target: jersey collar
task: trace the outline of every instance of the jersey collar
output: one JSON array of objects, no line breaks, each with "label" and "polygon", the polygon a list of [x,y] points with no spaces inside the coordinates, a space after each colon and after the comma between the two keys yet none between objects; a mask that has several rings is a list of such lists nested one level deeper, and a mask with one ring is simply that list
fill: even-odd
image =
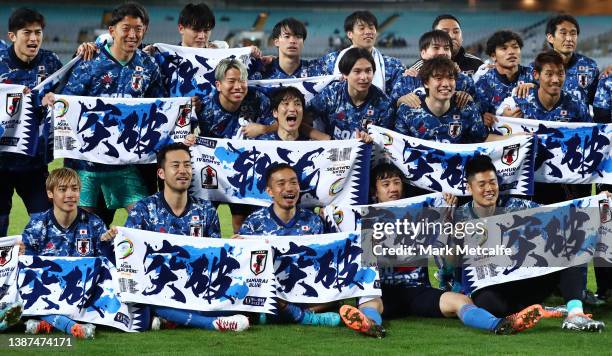
[{"label": "jersey collar", "polygon": [[67,233],[69,231],[74,230],[74,229],[78,223],[78,221],[82,219],[84,214],[86,213],[84,210],[79,207],[77,207],[77,214],[75,220],[72,222],[68,228],[65,228],[60,225],[56,219],[55,214],[54,216],[53,208],[50,208],[50,211],[51,221],[56,228],[63,233]]},{"label": "jersey collar", "polygon": [[298,217],[299,209],[300,208],[296,208],[296,212],[294,216],[286,223],[283,222],[275,213],[273,208],[273,204],[268,207],[269,213],[273,220],[280,226],[286,228],[290,228],[296,225]]},{"label": "jersey collar", "polygon": [[343,86],[343,90],[349,103],[354,107],[358,109],[360,109],[368,105],[369,105],[371,100],[374,95],[375,87],[373,83],[369,87],[367,96],[362,104],[358,106],[353,103],[352,99],[349,94],[348,89],[348,83],[346,80]]},{"label": "jersey collar", "polygon": [[21,60],[16,54],[15,50],[14,45],[11,45],[8,50],[9,55],[12,61],[14,61],[20,69],[31,69],[35,68],[38,64],[40,60],[41,56],[41,50],[39,50],[39,51],[35,57],[28,63]]},{"label": "jersey collar", "polygon": [[535,101],[536,105],[540,107],[540,109],[544,111],[545,112],[551,112],[558,108],[558,107],[562,105],[565,95],[563,90],[561,90],[559,99],[555,104],[550,110],[546,109],[540,101],[538,93],[539,87],[532,89],[536,92],[534,93]]},{"label": "jersey collar", "polygon": [[188,195],[187,199],[187,203],[184,210],[183,211],[180,216],[175,215],[173,211],[165,199],[165,198],[162,191],[157,193],[164,207],[168,212],[171,215],[178,218],[181,218],[187,215],[192,209],[192,200],[191,196]]}]

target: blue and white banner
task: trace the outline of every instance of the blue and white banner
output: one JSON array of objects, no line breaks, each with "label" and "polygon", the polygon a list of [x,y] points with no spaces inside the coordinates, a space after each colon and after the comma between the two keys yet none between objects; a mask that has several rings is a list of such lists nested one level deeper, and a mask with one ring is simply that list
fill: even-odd
[{"label": "blue and white banner", "polygon": [[375,267],[361,266],[361,237],[359,232],[318,235],[273,237],[267,236],[258,238],[270,240],[274,255],[274,271],[278,282],[277,296],[281,299],[294,303],[325,303],[349,298],[365,296],[380,296],[379,277]]},{"label": "blue and white banner", "polygon": [[158,61],[164,82],[170,97],[180,97],[197,95],[201,97],[205,97],[211,92],[214,87],[215,80],[214,71],[218,63],[225,58],[236,58],[243,62],[247,68],[251,65],[250,47],[226,49],[218,49],[196,48],[177,46],[159,43],[154,44],[158,51],[155,57]]},{"label": "blue and white banner", "polygon": [[579,184],[602,183],[612,182],[612,124],[574,123],[522,119],[498,116],[499,122],[495,123],[494,130],[499,134],[510,134],[520,132],[529,132],[536,133],[539,137],[534,169],[536,182]]},{"label": "blue and white banner", "polygon": [[76,96],[56,95],[53,112],[54,132],[54,158],[71,158],[106,164],[119,165],[156,162],[156,151],[175,140],[180,141],[190,132],[190,122],[192,114],[191,98],[167,98],[149,99],[127,98],[103,98]]},{"label": "blue and white banner", "polygon": [[442,143],[414,138],[374,125],[369,125],[369,131],[377,147],[374,155],[376,161],[385,161],[389,160],[399,167],[413,185],[428,190],[449,193],[459,196],[469,195],[467,189],[464,168],[468,160],[477,155],[486,155],[490,157],[497,170],[500,194],[532,195],[533,191],[533,181],[536,138],[529,135],[514,136],[502,141],[474,144],[456,144]]},{"label": "blue and white banner", "polygon": [[0,238],[0,303],[13,303],[19,300],[17,284],[19,248],[18,244],[21,240],[21,236],[9,236]]},{"label": "blue and white banner", "polygon": [[40,121],[35,117],[32,101],[32,93],[25,94],[27,87],[21,85],[5,84],[0,84],[0,152],[7,152],[18,153],[33,156],[36,152],[38,141],[39,129]]},{"label": "blue and white banner", "polygon": [[265,191],[264,173],[272,164],[285,163],[289,164],[297,171],[300,182],[300,205],[305,207],[324,206],[331,204],[363,204],[367,202],[367,187],[369,183],[371,145],[356,140],[308,141],[273,141],[214,139],[200,137],[191,148],[193,169],[192,193],[206,200],[264,206],[271,204],[271,198]]},{"label": "blue and white banner", "polygon": [[276,288],[275,284],[270,245],[263,240],[257,240],[198,238],[144,231],[119,227],[119,232],[114,241],[121,301],[165,306],[180,309],[208,311],[238,311],[272,313],[275,308],[273,299]]},{"label": "blue and white banner", "polygon": [[249,80],[248,84],[259,88],[270,97],[274,90],[282,87],[291,86],[297,88],[304,96],[307,104],[311,99],[328,85],[340,77],[333,75],[324,75],[326,76],[321,76],[301,78],[278,79],[260,80]]},{"label": "blue and white banner", "polygon": [[601,201],[606,199],[606,195],[601,195],[568,201],[548,206],[489,217],[485,219],[474,220],[475,225],[482,221],[486,226],[485,233],[481,236],[466,237],[465,244],[470,247],[493,248],[500,246],[512,248],[512,252],[508,254],[495,254],[467,259],[465,271],[464,284],[466,291],[471,292],[488,286],[535,277],[558,271],[568,267],[590,262],[595,256],[604,257],[609,256],[597,251],[604,243],[606,247],[611,246],[612,234],[602,235],[601,226],[607,226],[608,231],[612,226],[609,211],[605,212],[607,221],[595,212],[601,212]]}]

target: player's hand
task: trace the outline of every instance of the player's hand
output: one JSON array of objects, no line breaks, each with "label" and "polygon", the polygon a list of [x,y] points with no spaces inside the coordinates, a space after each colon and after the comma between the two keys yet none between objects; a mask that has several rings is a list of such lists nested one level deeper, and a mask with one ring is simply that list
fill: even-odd
[{"label": "player's hand", "polygon": [[473,101],[473,98],[466,92],[462,91],[458,91],[455,95],[455,99],[458,107],[461,108],[465,107],[468,103]]},{"label": "player's hand", "polygon": [[452,194],[448,193],[443,193],[443,197],[446,202],[449,206],[456,206],[458,202],[458,198]]},{"label": "player's hand", "polygon": [[418,70],[411,68],[407,68],[403,73],[403,75],[404,77],[409,76],[414,77],[418,76]]},{"label": "player's hand", "polygon": [[533,83],[521,83],[523,84],[519,84],[516,88],[516,96],[519,98],[524,98],[528,96],[529,92],[530,89],[535,87],[535,84]]},{"label": "player's hand", "polygon": [[53,92],[49,92],[43,97],[42,101],[42,105],[51,107],[54,105],[55,99],[54,94]]},{"label": "player's hand", "polygon": [[251,123],[249,124],[241,127],[241,131],[246,137],[250,138],[254,138],[263,134],[266,133],[266,125],[259,124],[255,123]]},{"label": "player's hand", "polygon": [[371,136],[366,132],[365,131],[361,131],[357,129],[355,132],[355,135],[357,139],[365,143],[372,143],[373,140]]},{"label": "player's hand", "polygon": [[19,246],[19,250],[18,254],[20,255],[24,255],[25,253],[25,243],[24,245],[23,241],[20,241],[17,245]]},{"label": "player's hand", "polygon": [[604,76],[608,76],[612,75],[612,65],[608,65],[602,72],[600,76],[600,79],[604,77]]},{"label": "player's hand", "polygon": [[498,122],[498,121],[497,117],[494,114],[487,112],[486,111],[483,115],[483,121],[484,125],[488,127],[492,127],[494,124],[494,123]]},{"label": "player's hand", "polygon": [[196,138],[197,137],[193,134],[189,134],[185,136],[183,143],[184,144],[189,147],[195,144]]},{"label": "player's hand", "polygon": [[153,56],[155,52],[158,49],[153,45],[152,44],[145,46],[143,49],[144,52],[151,56]]},{"label": "player's hand", "polygon": [[192,96],[191,98],[191,102],[193,110],[197,111],[196,112],[201,110],[202,104],[200,97],[196,96]]},{"label": "player's hand", "polygon": [[520,118],[523,117],[523,114],[519,107],[512,109],[508,107],[506,107],[503,112],[503,116],[510,117]]},{"label": "player's hand", "polygon": [[260,49],[256,46],[250,46],[251,50],[251,56],[255,58],[260,58],[262,55],[262,53]]},{"label": "player's hand", "polygon": [[23,91],[22,91],[24,95],[30,94],[31,93],[31,89],[27,87],[24,87]]},{"label": "player's hand", "polygon": [[117,228],[115,227],[111,227],[111,228],[101,235],[100,240],[105,242],[108,241],[113,241],[116,236],[118,232]]},{"label": "player's hand", "polygon": [[98,51],[98,49],[94,42],[83,42],[77,49],[77,55],[81,55],[83,60],[87,61],[91,60]]},{"label": "player's hand", "polygon": [[409,105],[408,106],[414,109],[417,109],[421,107],[421,101],[419,97],[414,93],[408,93],[398,99],[397,104],[398,108],[401,104]]},{"label": "player's hand", "polygon": [[244,237],[239,234],[234,234],[229,238],[234,239],[244,239]]},{"label": "player's hand", "polygon": [[262,56],[261,55],[260,60],[264,65],[268,65],[273,62],[273,60],[276,58],[273,56]]}]

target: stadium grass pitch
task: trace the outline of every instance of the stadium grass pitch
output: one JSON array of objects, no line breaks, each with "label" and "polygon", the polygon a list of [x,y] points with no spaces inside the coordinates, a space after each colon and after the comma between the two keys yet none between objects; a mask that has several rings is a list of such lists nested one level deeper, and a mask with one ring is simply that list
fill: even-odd
[{"label": "stadium grass pitch", "polygon": [[[241,333],[227,333],[183,328],[141,333],[124,333],[111,328],[98,326],[95,340],[78,340],[72,348],[55,349],[48,347],[44,348],[7,348],[8,342],[2,342],[1,355],[18,354],[63,353],[92,355],[201,354],[240,354],[259,355],[292,354],[376,355],[383,354],[455,355],[462,354],[545,355],[574,354],[583,356],[588,355],[610,354],[612,347],[612,298],[606,306],[590,309],[586,306],[585,311],[593,314],[594,319],[605,321],[608,329],[600,333],[572,332],[559,328],[563,319],[541,320],[535,328],[513,336],[499,336],[483,331],[465,327],[458,319],[432,319],[411,317],[397,320],[388,320],[384,322],[388,337],[381,339],[375,339],[362,336],[343,326],[333,328],[292,325],[256,325]],[[26,210],[20,198],[14,194],[8,235],[20,234],[29,220]],[[219,213],[223,237],[231,236],[231,217],[227,206],[221,206]],[[18,326],[7,334],[0,334],[0,338],[25,336]],[[114,224],[122,225],[126,218],[125,210],[120,210],[115,217]],[[592,265],[589,269],[588,287],[595,290],[595,280]],[[553,297],[544,304],[551,305],[563,303],[559,297]],[[50,165],[49,170],[61,166],[61,161],[57,160]],[[438,285],[433,278],[434,268],[430,268],[430,279],[433,285]],[[54,332],[51,336],[61,336],[60,332]]]}]

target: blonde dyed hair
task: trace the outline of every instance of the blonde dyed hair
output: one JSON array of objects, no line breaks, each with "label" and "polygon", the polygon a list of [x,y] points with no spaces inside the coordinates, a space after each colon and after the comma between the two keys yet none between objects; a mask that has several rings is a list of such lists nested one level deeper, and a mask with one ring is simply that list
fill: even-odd
[{"label": "blonde dyed hair", "polygon": [[80,178],[78,174],[75,170],[68,168],[57,168],[50,172],[50,173],[46,180],[45,185],[47,191],[53,192],[55,188],[62,184],[68,185],[72,182],[76,182],[80,190],[82,186]]}]

